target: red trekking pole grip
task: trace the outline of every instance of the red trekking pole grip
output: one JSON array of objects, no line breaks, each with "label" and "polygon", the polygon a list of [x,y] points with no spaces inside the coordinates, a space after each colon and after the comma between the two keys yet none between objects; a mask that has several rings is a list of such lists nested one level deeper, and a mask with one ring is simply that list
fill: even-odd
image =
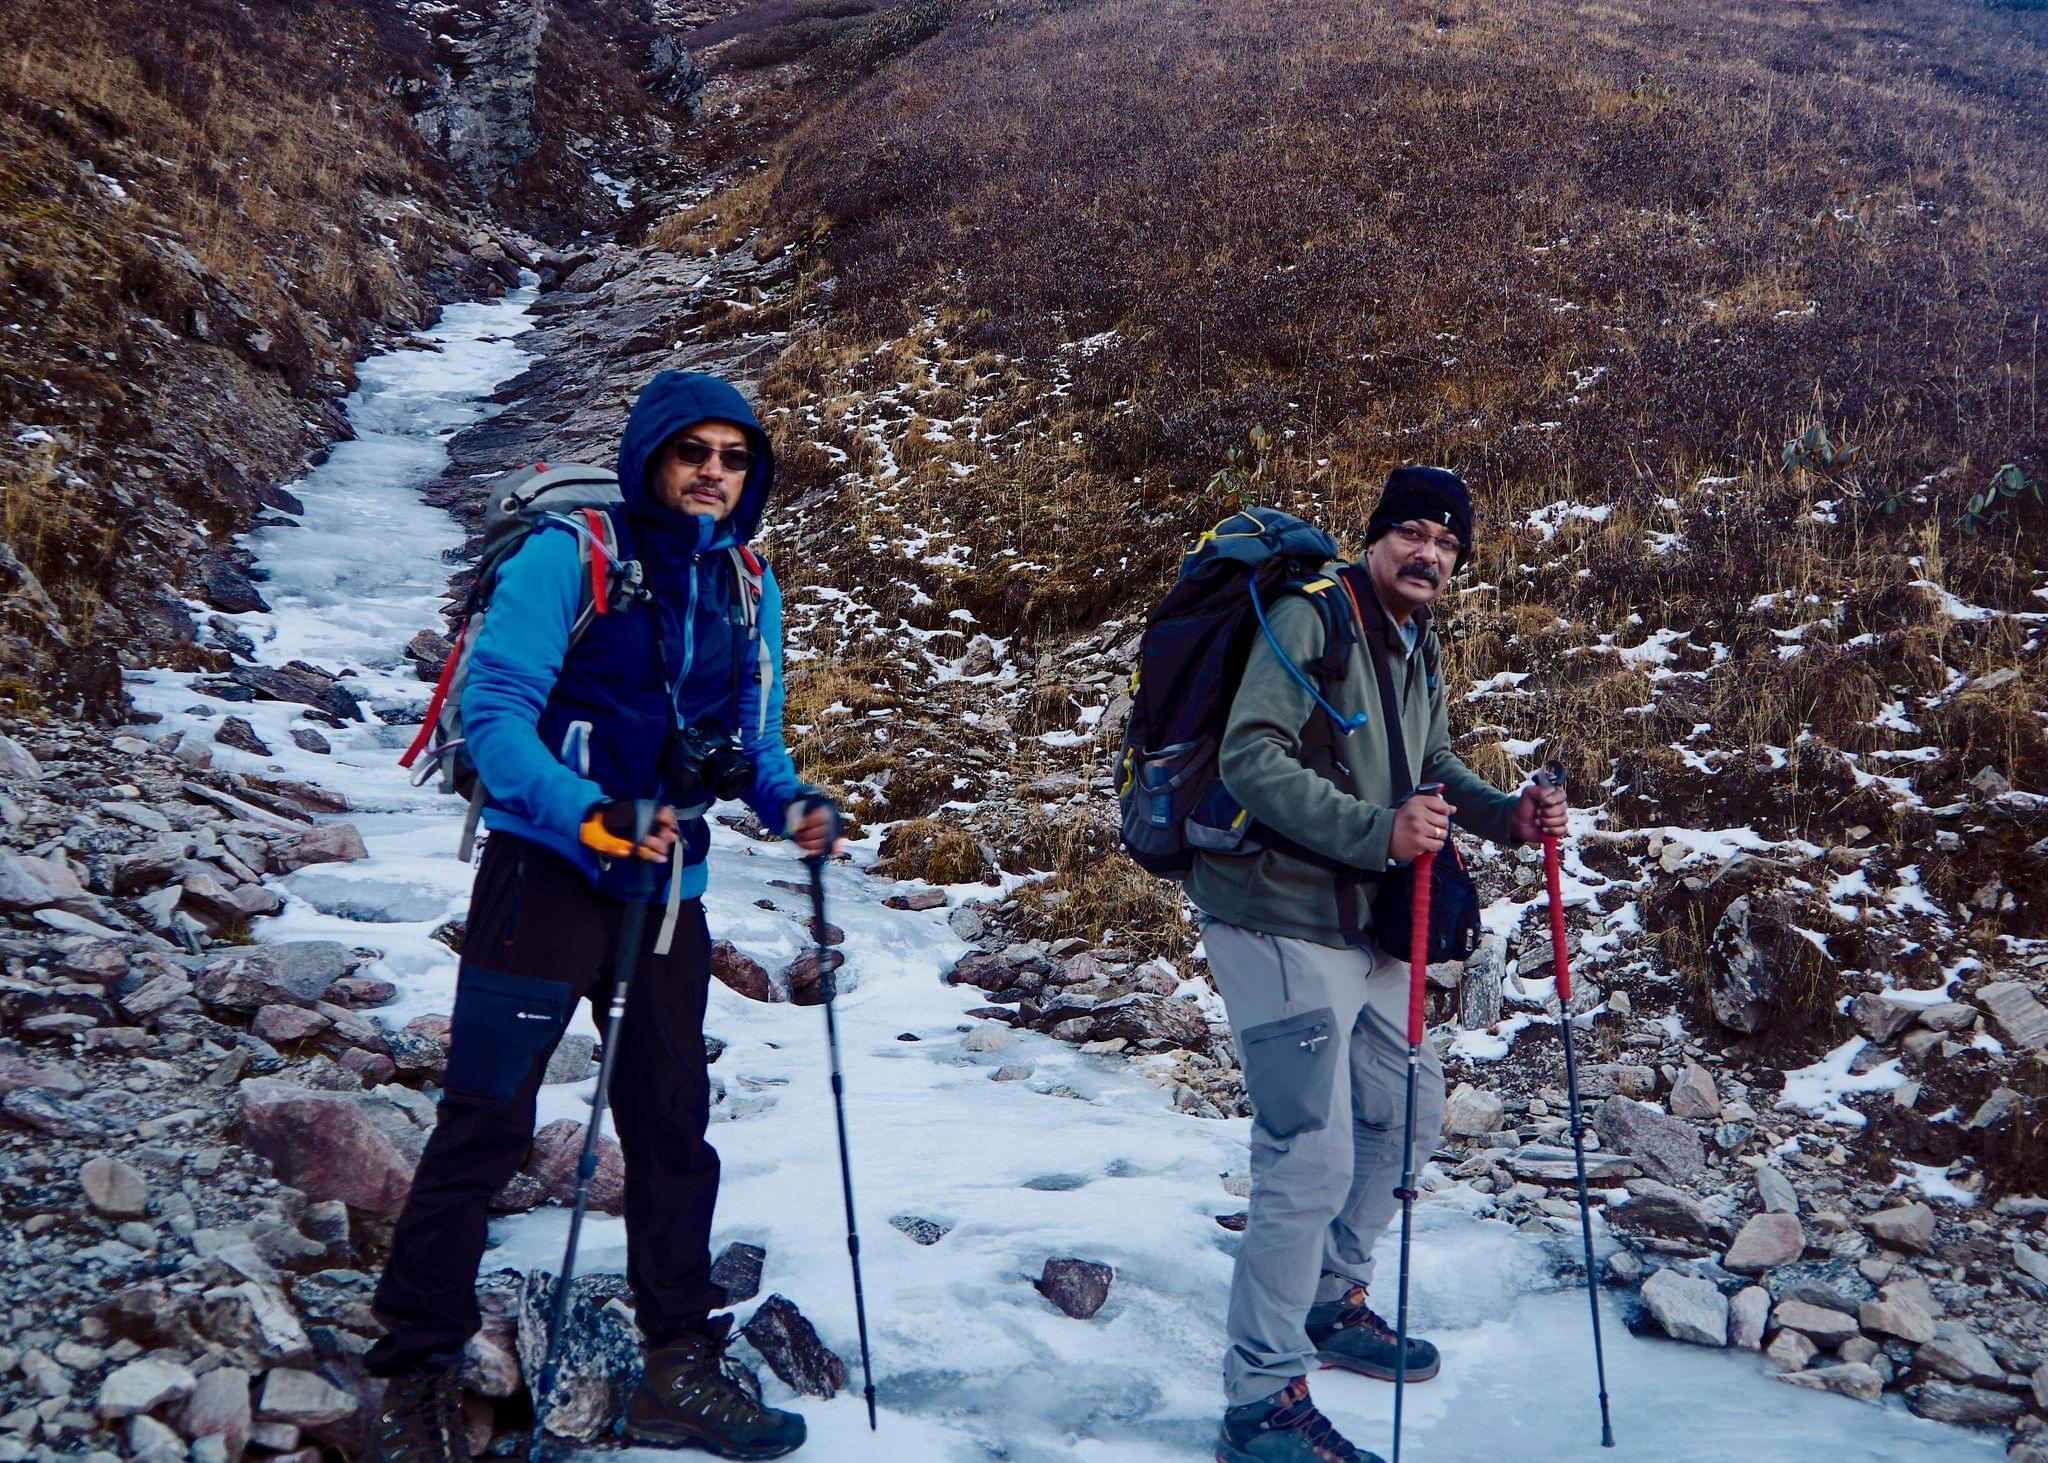
[{"label": "red trekking pole grip", "polygon": [[1557,840],[1553,837],[1544,839],[1545,871],[1549,905],[1549,920],[1556,988],[1561,1005],[1568,1003],[1571,996],[1570,974],[1567,959],[1566,927],[1561,895],[1560,855]]},{"label": "red trekking pole grip", "polygon": [[1427,852],[1418,856],[1413,863],[1414,881],[1411,902],[1410,958],[1410,982],[1407,1037],[1410,1047],[1420,1046],[1424,1035],[1424,1013],[1428,960],[1431,887],[1435,852]]}]

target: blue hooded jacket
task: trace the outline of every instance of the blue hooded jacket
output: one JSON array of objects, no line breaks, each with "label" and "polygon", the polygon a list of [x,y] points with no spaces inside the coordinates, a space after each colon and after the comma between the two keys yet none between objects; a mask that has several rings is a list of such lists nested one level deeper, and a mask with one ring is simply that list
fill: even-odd
[{"label": "blue hooded jacket", "polygon": [[[805,793],[783,741],[782,601],[774,576],[763,568],[758,624],[767,659],[765,670],[745,636],[728,548],[747,542],[761,521],[773,480],[772,450],[749,405],[728,382],[698,373],[662,372],[642,391],[629,418],[617,465],[624,506],[612,512],[622,558],[639,560],[654,600],[594,617],[571,653],[567,644],[586,592],[576,537],[564,528],[536,530],[502,569],[471,659],[461,707],[468,752],[489,795],[481,817],[485,827],[532,840],[575,862],[599,889],[632,898],[637,882],[627,860],[603,861],[580,842],[579,828],[596,804],[652,797],[679,807],[703,799],[663,761],[674,733],[694,725],[734,737],[755,770],[747,801],[767,828],[781,832],[789,804]],[[657,500],[645,480],[656,449],[679,431],[712,419],[742,427],[757,458],[733,513],[724,520],[672,510]],[[674,855],[682,859],[679,896],[694,899],[705,889],[708,831],[701,817],[686,825]],[[669,880],[662,878],[652,898],[666,898]]]}]

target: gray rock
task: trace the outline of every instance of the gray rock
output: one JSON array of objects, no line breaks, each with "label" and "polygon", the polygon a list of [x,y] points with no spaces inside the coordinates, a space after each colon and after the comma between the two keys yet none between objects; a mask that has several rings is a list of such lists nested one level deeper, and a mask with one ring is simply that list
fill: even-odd
[{"label": "gray rock", "polygon": [[218,744],[265,757],[272,755],[272,749],[262,741],[249,721],[239,716],[226,716],[214,731],[212,740]]},{"label": "gray rock", "polygon": [[[643,1375],[639,1335],[621,1310],[606,1303],[615,1297],[627,1297],[622,1277],[597,1274],[576,1279],[559,1349],[556,1382],[548,1402],[546,1431],[557,1437],[585,1443],[608,1433],[622,1416],[626,1402]],[[556,1277],[540,1270],[528,1273],[520,1296],[517,1324],[517,1349],[523,1375],[537,1378],[547,1350],[547,1327]]]},{"label": "gray rock", "polygon": [[1639,1161],[1647,1176],[1678,1186],[1699,1174],[1705,1166],[1704,1147],[1693,1127],[1648,1105],[1616,1095],[1605,1100],[1596,1111],[1595,1126],[1607,1148]]},{"label": "gray rock", "polygon": [[216,609],[231,614],[268,611],[269,607],[246,575],[232,565],[222,560],[209,560],[202,567],[201,596]]},{"label": "gray rock", "polygon": [[1919,1010],[1918,1025],[1930,1031],[1940,1033],[1952,1033],[1967,1030],[1976,1024],[1981,1014],[1976,1006],[1963,1002],[1944,1002]]},{"label": "gray rock", "polygon": [[1778,1302],[1797,1300],[1826,1309],[1853,1315],[1860,1302],[1876,1296],[1876,1288],[1858,1272],[1853,1264],[1845,1260],[1814,1260],[1785,1266],[1771,1272],[1763,1282]]},{"label": "gray rock", "polygon": [[1497,936],[1490,936],[1482,940],[1478,949],[1466,964],[1458,992],[1460,1025],[1469,1030],[1488,1030],[1498,1024],[1503,1014],[1503,987],[1505,976],[1505,942]]},{"label": "gray rock", "polygon": [[99,1136],[105,1132],[106,1124],[96,1110],[82,1103],[68,1101],[43,1088],[24,1088],[0,1095],[0,1116],[17,1125],[60,1139],[81,1139]]},{"label": "gray rock", "polygon": [[1737,1293],[1730,1302],[1728,1342],[1731,1347],[1754,1352],[1760,1350],[1770,1307],[1769,1293],[1760,1286],[1750,1286]]},{"label": "gray rock", "polygon": [[292,1423],[304,1427],[318,1427],[348,1417],[357,1407],[357,1398],[313,1372],[291,1368],[275,1368],[265,1376],[255,1414],[263,1420]]},{"label": "gray rock", "polygon": [[1451,1136],[1476,1137],[1499,1131],[1504,1119],[1505,1107],[1503,1099],[1495,1093],[1476,1088],[1468,1083],[1461,1083],[1449,1096],[1443,1116],[1443,1131]]},{"label": "gray rock", "polygon": [[1910,1297],[1892,1292],[1892,1287],[1887,1287],[1887,1293],[1880,1299],[1865,1302],[1859,1307],[1858,1318],[1863,1330],[1874,1334],[1893,1336],[1915,1345],[1931,1341],[1934,1336],[1934,1321],[1928,1310]]},{"label": "gray rock", "polygon": [[129,1457],[137,1463],[186,1463],[187,1449],[184,1440],[170,1427],[145,1413],[130,1417],[126,1435]]},{"label": "gray rock", "polygon": [[1751,937],[1750,924],[1752,905],[1746,894],[1730,903],[1712,934],[1707,963],[1709,1006],[1717,1022],[1741,1034],[1753,1034],[1761,1029],[1769,1015],[1770,979],[1766,959]]},{"label": "gray rock", "polygon": [[302,941],[270,945],[245,947],[216,958],[200,969],[194,977],[194,993],[206,1004],[251,1013],[268,1004],[289,1004],[309,1007],[322,1000],[332,985],[349,970],[347,947],[335,941]]},{"label": "gray rock", "polygon": [[2010,1247],[2015,1264],[2020,1271],[2039,1284],[2048,1286],[2048,1255],[2019,1240],[2013,1240]]},{"label": "gray rock", "polygon": [[43,774],[38,760],[16,740],[0,734],[0,784],[18,786],[41,779]]},{"label": "gray rock", "polygon": [[88,1200],[97,1211],[110,1217],[127,1219],[141,1216],[147,1212],[149,1196],[147,1183],[141,1172],[125,1162],[105,1155],[97,1155],[80,1166],[79,1179]]},{"label": "gray rock", "polygon": [[1681,1119],[1711,1120],[1719,1116],[1722,1105],[1712,1074],[1695,1062],[1687,1061],[1684,1069],[1669,1095],[1668,1103],[1671,1114]]},{"label": "gray rock", "polygon": [[1808,1389],[1831,1392],[1868,1401],[1876,1401],[1882,1393],[1883,1378],[1871,1365],[1860,1363],[1843,1363],[1800,1371],[1788,1371],[1773,1373],[1777,1380]]},{"label": "gray rock", "polygon": [[2005,1373],[1985,1343],[1972,1332],[1957,1323],[1938,1323],[1934,1339],[1920,1346],[1914,1357],[1916,1366],[1951,1381],[1966,1383],[2003,1384]]},{"label": "gray rock", "polygon": [[953,1226],[947,1222],[910,1214],[899,1214],[891,1217],[889,1223],[920,1246],[929,1246],[937,1243],[948,1234]]},{"label": "gray rock", "polygon": [[591,1076],[596,1048],[596,1039],[588,1034],[576,1033],[563,1036],[549,1060],[542,1079],[544,1085],[566,1084],[584,1081]]},{"label": "gray rock", "polygon": [[1668,1336],[1693,1344],[1717,1347],[1728,1345],[1730,1303],[1710,1280],[1682,1275],[1671,1269],[1657,1270],[1644,1284],[1640,1293],[1645,1306]]},{"label": "gray rock", "polygon": [[1653,1179],[1631,1179],[1627,1183],[1628,1202],[1624,1205],[1610,1205],[1605,1212],[1610,1225],[1627,1233],[1647,1233],[1699,1243],[1709,1242],[1713,1233],[1713,1221],[1701,1204],[1689,1195],[1669,1185]]},{"label": "gray rock", "polygon": [[1927,1249],[1932,1243],[1935,1227],[1935,1215],[1928,1205],[1918,1202],[1882,1211],[1864,1220],[1865,1226],[1878,1241],[1895,1249],[1918,1252]]},{"label": "gray rock", "polygon": [[146,1357],[118,1367],[101,1382],[94,1408],[102,1418],[118,1419],[152,1411],[161,1406],[190,1396],[196,1385],[196,1377],[187,1367],[164,1359]]},{"label": "gray rock", "polygon": [[185,1407],[179,1424],[187,1437],[219,1436],[223,1439],[229,1459],[239,1458],[252,1433],[251,1374],[238,1367],[222,1366],[201,1376]]},{"label": "gray rock", "polygon": [[2002,982],[1982,987],[1975,994],[1976,1001],[1993,1015],[2010,1041],[2033,1050],[2048,1048],[2048,1007],[2044,1007],[2025,986],[2017,982]]},{"label": "gray rock", "polygon": [[1794,1187],[1782,1171],[1774,1166],[1767,1165],[1756,1170],[1755,1179],[1760,1198],[1766,1212],[1796,1215],[1800,1213],[1800,1200]]},{"label": "gray rock", "polygon": [[1877,993],[1865,993],[1856,997],[1850,1007],[1850,1015],[1860,1032],[1871,1042],[1882,1045],[1891,1041],[1914,1022],[1919,1013],[1919,1008],[1892,1001]]},{"label": "gray rock", "polygon": [[59,904],[66,896],[53,886],[46,864],[40,860],[24,858],[0,848],[0,910],[31,911]]},{"label": "gray rock", "polygon": [[765,1249],[758,1245],[736,1242],[727,1245],[713,1263],[709,1273],[711,1281],[725,1292],[728,1305],[737,1305],[758,1295],[765,1264]]},{"label": "gray rock", "polygon": [[1035,1287],[1062,1312],[1075,1319],[1088,1319],[1098,1311],[1107,1299],[1114,1277],[1111,1266],[1076,1258],[1048,1258]]},{"label": "gray rock", "polygon": [[1774,1307],[1769,1320],[1772,1326],[1798,1331],[1823,1347],[1834,1347],[1860,1334],[1861,1326],[1856,1316],[1797,1300],[1781,1300]]},{"label": "gray rock", "polygon": [[745,1337],[760,1351],[777,1377],[801,1395],[830,1399],[846,1384],[846,1367],[842,1359],[822,1344],[814,1328],[793,1303],[779,1295],[771,1295],[756,1311],[744,1328]]},{"label": "gray rock", "polygon": [[1804,1249],[1804,1233],[1798,1217],[1790,1214],[1765,1212],[1751,1217],[1740,1230],[1723,1259],[1723,1267],[1737,1274],[1757,1274],[1799,1259]]},{"label": "gray rock", "polygon": [[2019,1419],[2027,1410],[2026,1400],[2019,1395],[1936,1380],[1932,1380],[1907,1390],[1907,1405],[1916,1415],[1937,1421],[1968,1427],[2006,1427]]},{"label": "gray rock", "polygon": [[1819,1351],[1814,1342],[1798,1331],[1790,1329],[1780,1329],[1765,1350],[1767,1366],[1777,1369],[1796,1371],[1805,1368]]}]

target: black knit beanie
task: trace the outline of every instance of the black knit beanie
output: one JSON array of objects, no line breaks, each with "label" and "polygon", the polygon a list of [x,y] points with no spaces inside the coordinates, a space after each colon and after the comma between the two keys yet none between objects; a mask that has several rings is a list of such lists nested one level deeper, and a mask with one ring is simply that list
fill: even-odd
[{"label": "black knit beanie", "polygon": [[1473,512],[1469,493],[1463,478],[1444,468],[1408,465],[1390,471],[1380,499],[1369,520],[1365,534],[1368,546],[1399,522],[1420,521],[1438,524],[1456,534],[1462,546],[1453,571],[1462,570],[1473,550]]}]

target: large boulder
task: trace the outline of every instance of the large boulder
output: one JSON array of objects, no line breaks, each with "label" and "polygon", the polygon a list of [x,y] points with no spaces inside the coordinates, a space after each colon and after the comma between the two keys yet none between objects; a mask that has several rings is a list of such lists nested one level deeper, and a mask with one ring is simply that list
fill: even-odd
[{"label": "large boulder", "polygon": [[1711,1281],[1666,1269],[1657,1271],[1643,1285],[1641,1295],[1645,1306],[1665,1333],[1678,1340],[1716,1348],[1728,1344],[1729,1302]]},{"label": "large boulder", "polygon": [[1208,1026],[1195,1005],[1179,998],[1133,995],[1097,1007],[1089,1039],[1099,1042],[1120,1037],[1135,1043],[1152,1039],[1190,1050],[1205,1049],[1209,1038]]},{"label": "large boulder", "polygon": [[283,1004],[310,1007],[324,998],[331,986],[349,970],[348,949],[336,941],[306,941],[240,948],[203,966],[194,977],[194,992],[207,1005],[252,1013],[269,1004]]},{"label": "large boulder", "polygon": [[350,1093],[305,1087],[275,1079],[259,1078],[243,1082],[238,1090],[244,1136],[249,1147],[271,1161],[280,1178],[315,1200],[338,1199],[353,1209],[382,1214],[397,1212],[409,1191],[413,1165],[401,1148]]},{"label": "large boulder", "polygon": [[1707,962],[1709,1006],[1716,1020],[1727,1029],[1750,1035],[1762,1029],[1768,1018],[1771,983],[1767,959],[1751,934],[1751,900],[1746,895],[1731,902],[1713,932]]},{"label": "large boulder", "polygon": [[1612,1150],[1638,1161],[1647,1175],[1673,1185],[1682,1185],[1702,1172],[1705,1162],[1704,1146],[1693,1126],[1654,1107],[1619,1095],[1604,1100],[1596,1111],[1595,1126],[1604,1143]]}]

